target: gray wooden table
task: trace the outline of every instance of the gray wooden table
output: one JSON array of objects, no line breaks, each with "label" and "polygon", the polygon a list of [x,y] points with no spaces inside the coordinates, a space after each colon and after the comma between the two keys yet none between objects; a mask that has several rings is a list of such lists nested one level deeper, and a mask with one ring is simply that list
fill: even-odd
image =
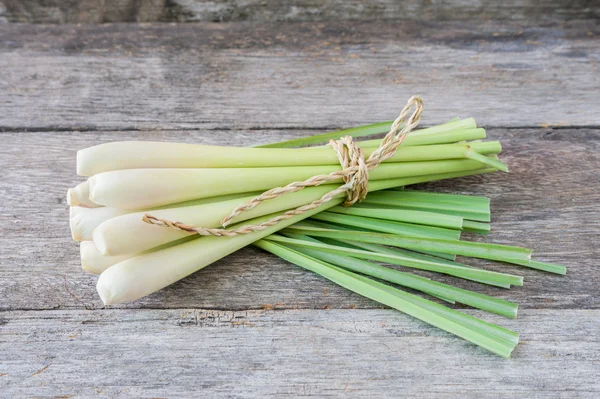
[{"label": "gray wooden table", "polygon": [[[82,1],[0,0],[0,49],[0,397],[261,397],[265,396],[448,397],[596,398],[600,396],[600,273],[598,269],[600,228],[600,31],[596,1],[497,2],[493,7],[476,0],[437,5],[386,1],[273,2],[88,0]],[[520,303],[519,318],[510,320],[471,310],[466,311],[520,332],[522,339],[510,360],[498,358],[442,331],[360,297],[257,249],[244,249],[162,291],[129,305],[104,308],[95,291],[96,278],[81,271],[77,244],[70,240],[65,190],[81,180],[74,174],[76,150],[111,140],[136,139],[250,145],[393,118],[411,94],[422,94],[426,104],[423,124],[437,124],[456,116],[473,116],[488,129],[489,138],[502,140],[510,172],[421,185],[432,190],[486,195],[492,198],[493,230],[487,241],[532,247],[540,260],[566,264],[570,273],[563,277],[497,264],[472,263],[525,276],[525,286],[507,291],[435,275],[436,279]]]}]

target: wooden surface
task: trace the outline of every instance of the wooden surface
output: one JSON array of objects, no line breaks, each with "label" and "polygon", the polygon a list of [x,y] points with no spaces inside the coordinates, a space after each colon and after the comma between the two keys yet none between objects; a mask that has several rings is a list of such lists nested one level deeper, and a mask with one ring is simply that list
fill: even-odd
[{"label": "wooden surface", "polygon": [[10,22],[45,23],[96,23],[119,22],[218,22],[251,21],[255,22],[346,20],[397,20],[442,21],[450,19],[468,21],[476,20],[483,21],[490,20],[555,21],[582,18],[599,18],[600,8],[596,0],[538,0],[534,1],[508,0],[494,2],[483,0],[428,1],[410,0],[397,1],[391,0],[217,0],[208,1],[204,0],[0,0],[0,17]]},{"label": "wooden surface", "polygon": [[[361,22],[230,24],[124,24],[93,26],[0,25],[0,358],[0,397],[138,396],[153,397],[225,396],[478,397],[598,397],[600,308],[598,260],[600,181],[600,78],[600,31],[596,19],[530,24],[517,21],[452,23],[443,22],[379,24]],[[426,102],[425,126],[460,116],[474,115],[488,130],[490,139],[501,139],[511,172],[421,185],[434,190],[486,195],[492,198],[493,232],[484,240],[533,247],[538,259],[565,264],[570,270],[564,278],[504,265],[470,262],[494,270],[505,270],[525,276],[525,286],[506,291],[438,276],[434,278],[520,303],[520,316],[514,320],[468,311],[521,333],[522,341],[511,360],[500,359],[436,329],[350,293],[296,267],[250,247],[134,304],[104,308],[95,293],[95,278],[80,271],[77,245],[69,240],[66,189],[81,180],[75,174],[75,151],[89,145],[120,139],[138,139],[251,145],[394,117],[404,100],[419,92]]]}]

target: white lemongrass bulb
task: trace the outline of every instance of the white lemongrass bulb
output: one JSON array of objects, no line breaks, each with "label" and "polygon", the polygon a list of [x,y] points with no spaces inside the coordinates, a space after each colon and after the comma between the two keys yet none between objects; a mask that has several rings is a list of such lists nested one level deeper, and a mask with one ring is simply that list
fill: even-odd
[{"label": "white lemongrass bulb", "polygon": [[102,144],[77,151],[77,174],[84,176],[92,176],[99,173],[114,170],[142,168],[225,168],[233,166],[242,168],[249,167],[293,166],[338,164],[337,155],[329,148],[291,149],[277,149],[211,146],[194,144],[159,142],[122,141]]},{"label": "white lemongrass bulb", "polygon": [[102,223],[112,218],[126,214],[130,211],[108,207],[92,208],[72,207],[70,209],[70,225],[72,236],[75,241],[88,241],[92,240],[93,236],[92,234],[95,228],[99,226]]},{"label": "white lemongrass bulb", "polygon": [[95,202],[106,206],[134,210],[144,209],[203,198],[268,189],[285,185],[293,181],[306,179],[317,174],[325,174],[339,170],[339,166],[331,166],[317,167],[263,168],[184,169],[138,169],[120,170],[101,173],[90,178],[90,197]]},{"label": "white lemongrass bulb", "polygon": [[[342,202],[342,199],[336,199],[318,208],[296,216],[264,230],[232,237],[202,237],[183,244],[127,259],[105,270],[100,276],[97,283],[97,290],[104,304],[109,305],[134,301],[161,289],[181,279],[239,249],[294,223]],[[250,223],[258,223],[268,220],[270,216],[252,219]]]},{"label": "white lemongrass bulb", "polygon": [[89,196],[90,188],[89,184],[89,180],[87,180],[68,190],[67,193],[67,202],[69,206],[73,207],[77,206],[79,207],[94,208],[102,206],[97,204],[90,200]]},{"label": "white lemongrass bulb", "polygon": [[92,241],[82,241],[80,244],[80,251],[82,267],[83,270],[93,274],[100,274],[105,270],[114,265],[132,257],[135,255],[111,256],[106,256],[101,254],[96,248]]},{"label": "white lemongrass bulb", "polygon": [[[136,212],[113,218],[102,223],[93,231],[93,240],[97,249],[103,254],[111,256],[142,252],[166,243],[189,236],[189,233],[146,223],[141,219],[146,212]],[[235,207],[246,203],[254,197],[250,196],[226,201],[183,207],[149,211],[154,217],[205,227],[218,227],[222,218],[230,214]],[[274,199],[266,201],[256,207],[241,214],[232,221],[236,223],[246,220],[294,208],[312,202],[331,190],[332,185],[317,187],[312,187]]]}]

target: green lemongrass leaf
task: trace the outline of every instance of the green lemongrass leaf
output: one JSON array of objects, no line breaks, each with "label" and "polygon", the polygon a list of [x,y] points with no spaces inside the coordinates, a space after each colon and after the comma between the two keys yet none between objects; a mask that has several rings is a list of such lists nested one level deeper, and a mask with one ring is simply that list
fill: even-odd
[{"label": "green lemongrass leaf", "polygon": [[[297,247],[298,251],[313,257],[335,265],[351,271],[363,274],[420,291],[445,300],[450,300],[511,318],[516,318],[518,305],[511,302],[433,281],[429,279],[392,269],[363,260],[310,248]],[[296,239],[310,239],[306,236],[300,236]]]},{"label": "green lemongrass leaf", "polygon": [[484,196],[448,193],[430,192],[413,190],[399,188],[390,190],[392,191],[399,191],[399,196],[403,199],[411,198],[419,201],[423,200],[427,201],[431,200],[436,201],[447,202],[459,204],[468,204],[474,206],[490,207],[490,199]]},{"label": "green lemongrass leaf", "polygon": [[[343,136],[351,136],[355,138],[378,134],[384,134],[389,132],[394,121],[392,120],[366,125],[351,128],[317,135],[254,146],[257,148],[284,148],[297,147],[316,144],[326,143],[331,139],[336,140]],[[415,130],[410,134],[417,135],[429,135],[459,129],[466,129],[475,128],[476,124],[474,118],[463,119],[465,120],[454,119],[444,124],[424,129]]]},{"label": "green lemongrass leaf", "polygon": [[334,223],[341,225],[358,227],[370,230],[395,234],[404,234],[416,237],[428,237],[435,238],[454,239],[458,240],[460,237],[460,230],[455,230],[451,229],[428,226],[421,224],[417,224],[401,222],[396,222],[368,217],[352,215],[330,212],[332,208],[326,212],[315,215],[312,219],[317,220]]},{"label": "green lemongrass leaf", "polygon": [[[391,222],[354,216],[337,214],[327,212],[323,212],[314,216],[310,221],[326,221],[319,227],[356,231],[357,229],[363,231],[369,231],[384,232],[396,234],[402,234],[417,237],[426,237],[452,239],[460,239],[460,231],[450,230],[418,225],[412,225],[407,223]],[[454,260],[455,256],[451,254],[445,254],[429,251],[420,251],[422,252],[445,259]]]},{"label": "green lemongrass leaf", "polygon": [[452,259],[441,258],[435,255],[431,255],[407,250],[395,247],[389,247],[381,245],[362,242],[349,240],[337,240],[320,237],[320,240],[324,242],[333,243],[333,245],[341,245],[345,244],[357,249],[367,250],[371,252],[405,256],[411,257],[417,259],[453,266],[458,266],[470,268],[471,266],[457,262]]},{"label": "green lemongrass leaf", "polygon": [[389,133],[393,121],[385,121],[378,123],[360,126],[342,130],[295,139],[253,146],[257,148],[284,148],[299,147],[309,145],[325,143],[332,139],[336,140],[343,136],[362,137],[377,134]]},{"label": "green lemongrass leaf", "polygon": [[[369,192],[387,189],[395,187],[404,186],[432,181],[433,181],[477,175],[496,172],[498,169],[490,168],[479,168],[481,169],[468,170],[464,170],[456,172],[442,173],[437,173],[425,175],[393,179],[389,179],[385,181],[376,181],[369,184]],[[377,189],[372,187],[378,182]]]},{"label": "green lemongrass leaf", "polygon": [[322,229],[291,226],[287,229],[299,230],[306,235],[367,242],[398,247],[415,250],[421,250],[447,253],[471,257],[502,261],[509,259],[514,259],[529,260],[531,255],[531,250],[524,248],[504,245],[428,238],[416,238],[399,235],[354,231],[337,231]]},{"label": "green lemongrass leaf", "polygon": [[446,307],[426,299],[389,286],[360,275],[352,274],[359,279],[402,298],[403,298],[432,311],[444,317],[449,320],[454,321],[470,328],[484,335],[511,350],[514,350],[519,341],[519,335],[515,332],[496,325]]},{"label": "green lemongrass leaf", "polygon": [[458,216],[444,215],[443,214],[412,210],[392,209],[383,209],[373,207],[369,208],[362,207],[358,208],[338,206],[330,209],[329,212],[337,213],[347,215],[366,217],[373,219],[379,219],[389,221],[409,223],[456,230],[461,230],[463,226],[463,218]]},{"label": "green lemongrass leaf", "polygon": [[486,235],[489,234],[491,227],[489,223],[485,223],[477,222],[469,220],[463,220],[463,231],[469,232]]},{"label": "green lemongrass leaf", "polygon": [[439,214],[462,217],[463,219],[463,223],[468,220],[480,222],[488,222],[492,219],[490,213],[483,213],[475,211],[463,210],[456,210],[448,209],[442,204],[434,204],[422,203],[422,204],[406,202],[406,203],[386,204],[379,200],[370,201],[367,196],[367,200],[352,206],[356,208],[368,208],[375,207],[383,209],[392,209],[409,210],[424,211]]},{"label": "green lemongrass leaf", "polygon": [[514,347],[496,336],[451,320],[443,316],[437,311],[430,310],[421,305],[419,299],[409,300],[397,294],[391,294],[391,290],[383,289],[374,282],[367,282],[367,278],[357,278],[354,274],[334,266],[307,256],[301,253],[269,241],[263,240],[256,243],[257,246],[286,260],[318,274],[343,287],[373,300],[401,311],[471,342],[501,356],[508,358]]},{"label": "green lemongrass leaf", "polygon": [[386,206],[395,208],[420,210],[457,216],[461,216],[465,219],[486,222],[490,222],[490,211],[489,202],[478,204],[466,202],[460,203],[443,200],[439,200],[429,197],[420,198],[411,196],[403,196],[401,191],[388,190],[384,192],[374,193],[368,196],[364,201],[357,205],[361,207],[380,206]]},{"label": "green lemongrass leaf", "polygon": [[[449,303],[456,304],[455,300],[438,293],[428,292],[420,288],[428,287],[424,282],[432,281],[428,278],[424,277],[402,272],[373,263],[359,259],[303,247],[296,247],[297,251],[315,258],[349,270],[385,280],[386,281],[393,282],[395,275],[397,280],[402,280],[398,284],[424,292],[432,296]],[[308,236],[297,234],[285,234],[286,237],[313,242],[320,243],[320,241]],[[340,243],[344,248],[350,248],[350,246]]]},{"label": "green lemongrass leaf", "polygon": [[[402,144],[402,146],[416,146],[440,144],[447,144],[487,138],[485,129],[479,128],[473,129],[459,129],[451,131],[442,132],[437,134],[427,135],[412,135],[412,133],[408,135]],[[368,140],[360,142],[360,146],[365,149],[374,148],[378,147],[381,143],[381,140]]]},{"label": "green lemongrass leaf", "polygon": [[543,271],[549,272],[554,274],[565,275],[567,271],[566,267],[562,265],[555,264],[543,262],[531,260],[513,259],[506,259],[505,262],[522,266]]},{"label": "green lemongrass leaf", "polygon": [[332,245],[303,241],[277,235],[266,238],[269,240],[280,242],[287,245],[308,247],[336,253],[342,253],[346,255],[363,259],[373,260],[396,264],[417,269],[432,271],[478,282],[485,281],[498,282],[503,284],[522,285],[522,278],[518,276],[455,265],[450,265],[439,262],[423,260],[400,255],[391,255],[347,248],[344,248]]},{"label": "green lemongrass leaf", "polygon": [[475,151],[468,151],[466,157],[473,160],[478,161],[484,164],[497,169],[508,173],[508,166],[502,162],[498,160],[492,159],[481,154]]},{"label": "green lemongrass leaf", "polygon": [[[417,259],[420,259],[434,262],[440,264],[446,264],[452,266],[459,266],[468,268],[472,266],[457,262],[451,259],[443,259],[432,253],[428,254],[409,251],[394,247],[392,248],[381,245],[347,240],[336,240],[324,238],[320,238],[323,242],[335,245],[341,245],[346,244],[357,249],[361,249],[377,253],[406,256]],[[507,289],[511,289],[511,283],[494,281],[487,278],[481,279],[472,278],[472,281]],[[282,234],[286,234],[284,231]],[[522,285],[522,280],[520,284]]]}]

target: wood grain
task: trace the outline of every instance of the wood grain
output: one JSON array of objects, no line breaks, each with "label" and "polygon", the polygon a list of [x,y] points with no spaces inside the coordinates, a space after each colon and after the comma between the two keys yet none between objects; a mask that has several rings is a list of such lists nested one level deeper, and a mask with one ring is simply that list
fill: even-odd
[{"label": "wood grain", "polygon": [[7,131],[95,130],[329,128],[393,119],[410,96],[421,93],[426,104],[425,120],[432,125],[468,113],[489,126],[515,127],[547,125],[600,126],[600,74],[598,70],[600,29],[595,19],[534,26],[514,22],[420,23],[408,21],[392,24],[349,22],[265,24],[182,24],[71,26],[0,25],[0,68],[2,72],[3,111],[0,115],[0,129]]},{"label": "wood grain", "polygon": [[2,0],[5,9],[4,18],[10,22],[33,23],[95,23],[118,22],[213,22],[226,21],[231,22],[246,21],[261,22],[284,21],[315,21],[348,19],[355,20],[409,20],[432,21],[453,19],[466,21],[477,20],[514,20],[541,21],[599,17],[600,13],[598,4],[591,0],[526,1],[518,0],[507,0],[500,2],[487,2],[483,0],[463,0],[448,2],[423,2],[415,0],[394,1],[390,0],[325,0],[293,1],[271,0],[267,2],[260,0],[215,0],[211,1],[199,0]]},{"label": "wood grain", "polygon": [[[569,269],[568,275],[563,277],[506,265],[469,260],[473,264],[500,271],[506,270],[525,276],[525,286],[508,291],[434,275],[436,279],[519,302],[523,308],[563,308],[600,309],[600,298],[597,294],[600,273],[595,263],[600,254],[596,243],[600,226],[597,205],[600,200],[600,162],[596,154],[600,149],[600,129],[548,129],[490,129],[489,138],[501,140],[504,145],[504,159],[512,169],[510,174],[496,174],[429,184],[421,187],[437,190],[486,195],[492,198],[493,230],[490,236],[469,238],[534,248],[537,259],[565,264]],[[254,131],[100,132],[1,133],[0,168],[3,172],[0,188],[2,195],[0,249],[0,309],[102,308],[95,289],[96,277],[81,272],[78,257],[78,245],[70,240],[65,191],[81,180],[75,173],[75,151],[91,145],[114,140],[139,139],[249,145],[305,135],[312,131],[295,130],[277,131]],[[254,249],[244,249],[176,284],[127,307],[161,308],[257,309],[267,305],[283,308],[306,308],[310,309],[359,307],[368,308],[377,305],[283,261]]]},{"label": "wood grain", "polygon": [[400,313],[389,310],[271,311],[248,311],[240,312],[181,309],[177,310],[46,311],[5,312],[0,327],[0,351],[3,355],[0,371],[0,388],[6,397],[66,397],[188,397],[194,393],[203,397],[289,397],[294,396],[341,397],[498,398],[596,398],[600,388],[598,379],[600,310],[539,310],[522,312],[520,319],[509,321],[491,317],[487,318],[520,331],[522,341],[511,360],[500,359],[470,344]]},{"label": "wood grain", "polygon": [[[599,28],[595,1],[526,2],[508,1],[490,5],[475,0],[455,2],[375,1],[288,2],[160,0],[0,1],[0,20],[58,23],[151,20],[247,20],[267,23],[111,24],[97,26],[0,24],[0,317],[0,397],[226,397],[303,396],[465,398],[595,398],[599,396],[599,297],[600,168]],[[95,292],[95,278],[80,271],[77,245],[70,240],[65,190],[81,180],[75,174],[75,153],[80,148],[112,140],[140,139],[220,144],[253,145],[392,118],[405,100],[417,92],[426,99],[425,125],[431,125],[468,112],[487,128],[490,139],[501,139],[511,172],[420,185],[431,190],[487,195],[492,198],[493,232],[484,241],[533,247],[537,259],[564,264],[570,269],[565,277],[509,266],[470,261],[482,267],[524,275],[526,286],[505,291],[426,273],[435,279],[520,303],[519,317],[515,321],[467,309],[471,313],[520,332],[522,339],[511,360],[503,360],[439,330],[353,294],[303,270],[249,247],[151,296],[125,306],[104,309]],[[445,22],[449,17],[466,19],[460,22]],[[503,21],[484,21],[490,14]]]}]

